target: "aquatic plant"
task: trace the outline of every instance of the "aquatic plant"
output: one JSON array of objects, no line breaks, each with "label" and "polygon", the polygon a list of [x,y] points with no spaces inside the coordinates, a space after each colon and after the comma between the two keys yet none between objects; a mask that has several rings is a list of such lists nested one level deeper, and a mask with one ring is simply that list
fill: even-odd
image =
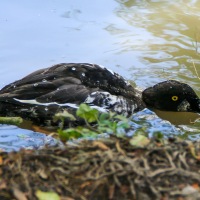
[{"label": "aquatic plant", "polygon": [[[129,123],[129,119],[121,115],[111,112],[105,113],[101,113],[97,110],[85,104],[81,104],[79,108],[77,109],[76,116],[74,116],[66,111],[61,113],[56,114],[55,119],[57,120],[61,120],[62,123],[61,128],[58,129],[58,134],[62,141],[65,141],[73,138],[88,137],[94,137],[101,133],[105,133],[110,134],[112,133],[119,136],[120,135],[122,131],[120,130],[125,129],[126,129],[130,127]],[[64,127],[64,121],[66,118],[72,120],[70,121],[75,121],[77,117],[82,118],[85,122],[85,126],[70,127],[66,129],[62,128]]]}]

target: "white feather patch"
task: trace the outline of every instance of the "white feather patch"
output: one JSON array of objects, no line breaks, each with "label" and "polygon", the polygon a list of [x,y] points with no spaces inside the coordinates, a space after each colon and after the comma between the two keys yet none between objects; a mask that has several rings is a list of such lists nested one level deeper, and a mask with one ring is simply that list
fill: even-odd
[{"label": "white feather patch", "polygon": [[37,105],[48,106],[53,105],[64,106],[68,106],[74,108],[78,108],[78,105],[70,103],[66,103],[60,104],[56,102],[44,103],[39,102],[34,99],[35,100],[22,100],[15,98],[13,99],[21,103],[23,103]]},{"label": "white feather patch", "polygon": [[[44,103],[39,102],[34,99],[35,100],[22,100],[15,98],[13,99],[21,103],[36,105],[47,106],[55,105],[59,106],[64,107],[64,106],[73,108],[78,109],[79,107],[79,105],[71,103],[63,103],[61,104],[60,102],[60,104],[56,102]],[[95,109],[101,112],[108,112],[108,110],[101,107],[95,106],[94,105],[90,106],[90,107]]]},{"label": "white feather patch", "polygon": [[182,112],[184,111],[188,111],[190,108],[190,103],[186,100],[185,100],[181,102],[181,105],[180,103],[177,109],[178,111],[182,111]]}]

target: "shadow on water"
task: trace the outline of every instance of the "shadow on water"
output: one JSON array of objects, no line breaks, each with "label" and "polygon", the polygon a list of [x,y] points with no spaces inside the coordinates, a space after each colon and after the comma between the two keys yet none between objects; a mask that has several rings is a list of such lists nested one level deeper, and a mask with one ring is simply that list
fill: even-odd
[{"label": "shadow on water", "polygon": [[196,113],[186,112],[166,112],[158,110],[154,110],[154,111],[157,115],[159,117],[170,122],[175,125],[192,125],[196,123],[194,122],[200,118],[200,115]]}]

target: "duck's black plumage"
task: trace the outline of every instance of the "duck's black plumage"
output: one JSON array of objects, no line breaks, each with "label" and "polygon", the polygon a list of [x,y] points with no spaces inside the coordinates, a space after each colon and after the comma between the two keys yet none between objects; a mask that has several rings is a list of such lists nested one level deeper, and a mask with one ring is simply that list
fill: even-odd
[{"label": "duck's black plumage", "polygon": [[95,64],[83,63],[61,63],[48,68],[42,69],[32,73],[25,77],[6,86],[0,90],[0,115],[7,116],[21,116],[26,119],[29,119],[36,123],[43,124],[52,123],[52,119],[55,114],[61,111],[66,110],[74,112],[81,103],[85,103],[105,111],[110,110],[128,116],[134,112],[144,108],[144,104],[141,98],[140,93],[129,84],[119,75],[105,68]]},{"label": "duck's black plumage", "polygon": [[187,84],[183,83],[173,80],[169,80],[157,84],[144,90],[142,93],[142,98],[148,108],[149,107],[156,109],[167,111],[174,111],[195,112],[200,112],[200,100],[199,98],[192,88]]}]

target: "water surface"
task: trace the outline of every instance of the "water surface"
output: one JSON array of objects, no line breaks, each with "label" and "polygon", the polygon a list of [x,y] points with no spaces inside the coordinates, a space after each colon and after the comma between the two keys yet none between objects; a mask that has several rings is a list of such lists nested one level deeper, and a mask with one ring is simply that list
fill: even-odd
[{"label": "water surface", "polygon": [[[200,1],[190,0],[164,1],[153,0],[149,1],[131,0],[100,0],[96,1],[84,0],[62,0],[58,1],[54,0],[35,1],[17,0],[1,1],[0,14],[0,61],[1,65],[0,74],[0,88],[13,81],[21,78],[31,72],[41,68],[50,66],[57,63],[66,62],[87,62],[101,64],[117,72],[126,78],[136,82],[137,86],[144,88],[164,80],[171,79],[175,79],[190,84],[200,96],[200,81],[197,77],[197,73],[200,74],[199,64],[200,62],[199,47],[200,43],[200,29],[199,25],[200,13]],[[198,135],[199,126],[198,123],[184,126],[180,129],[194,136]],[[19,131],[21,134],[26,134],[26,130],[9,127],[6,128],[0,127],[0,131],[3,130],[5,135],[9,136]],[[178,123],[174,122],[175,118],[181,119],[184,115],[176,115],[176,113],[166,119],[171,120],[176,124],[189,124],[184,121]],[[15,146],[14,140],[8,137],[8,145]],[[0,140],[4,141],[6,147],[6,142],[1,135]],[[165,118],[169,114],[165,114],[161,117]],[[157,125],[162,122],[156,121]],[[26,144],[24,140],[22,146]],[[31,137],[35,138],[34,133]]]}]

